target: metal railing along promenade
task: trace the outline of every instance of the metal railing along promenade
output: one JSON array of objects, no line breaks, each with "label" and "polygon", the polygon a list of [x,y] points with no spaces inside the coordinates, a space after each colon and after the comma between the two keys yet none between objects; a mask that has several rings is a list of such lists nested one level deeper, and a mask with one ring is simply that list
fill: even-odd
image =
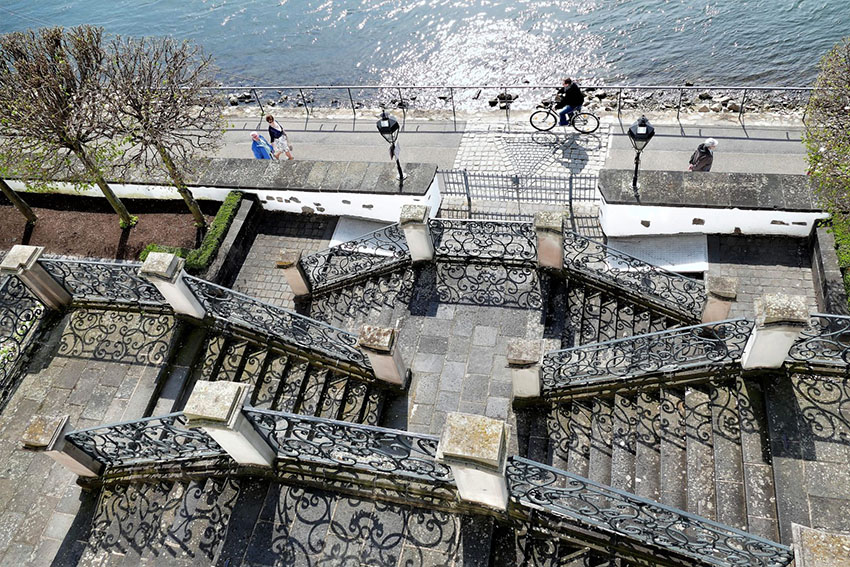
[{"label": "metal railing along promenade", "polygon": [[472,199],[507,201],[521,203],[544,203],[554,206],[571,207],[573,202],[599,202],[597,188],[598,176],[588,175],[541,176],[492,174],[493,173],[470,172],[464,169],[438,170],[441,183],[441,194],[445,196],[466,198],[467,208],[472,209]]}]

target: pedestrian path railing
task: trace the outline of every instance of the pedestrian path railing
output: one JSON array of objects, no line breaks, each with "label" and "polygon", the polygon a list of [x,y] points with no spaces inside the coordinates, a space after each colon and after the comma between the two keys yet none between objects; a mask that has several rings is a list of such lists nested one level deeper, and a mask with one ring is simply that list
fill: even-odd
[{"label": "pedestrian path railing", "polygon": [[619,251],[599,242],[580,235],[574,232],[566,231],[564,235],[564,265],[567,272],[598,286],[603,286],[629,295],[638,301],[646,302],[676,317],[683,317],[688,320],[695,321],[700,320],[706,299],[704,282],[672,272]]},{"label": "pedestrian path railing", "polygon": [[604,390],[608,391],[646,385],[653,377],[668,384],[684,380],[692,381],[699,377],[711,377],[717,368],[739,362],[753,328],[753,321],[741,318],[667,330],[545,353],[541,365],[541,395],[548,398],[564,398]]},{"label": "pedestrian path railing", "polygon": [[[539,176],[527,175],[509,175],[475,172],[471,172],[464,169],[438,170],[441,183],[441,195],[445,197],[461,197],[465,199],[468,209],[472,210],[472,199],[509,202],[546,204],[553,207],[568,208],[575,202],[593,203],[599,201],[597,189],[598,177],[591,175]],[[552,144],[547,138],[543,143]]]},{"label": "pedestrian path railing", "polygon": [[803,331],[798,339],[790,349],[787,361],[792,364],[802,364],[822,371],[846,373],[850,366],[850,317],[830,314],[813,314],[808,327]]},{"label": "pedestrian path railing", "polygon": [[351,333],[281,307],[267,303],[252,297],[192,276],[185,276],[184,281],[203,307],[209,317],[213,318],[215,326],[230,333],[243,335],[250,340],[258,338],[287,345],[313,353],[331,364],[341,364],[348,370],[358,371],[362,374],[371,372],[371,366],[367,358],[357,346],[357,336]]},{"label": "pedestrian path railing", "polygon": [[45,306],[14,276],[4,277],[0,275],[0,409],[3,407],[15,388],[18,375],[26,353],[33,344],[42,320],[45,315]]},{"label": "pedestrian path railing", "polygon": [[300,263],[313,293],[332,290],[342,285],[351,283],[389,271],[400,265],[409,263],[410,255],[406,241],[398,224],[394,224],[369,233],[359,238],[344,242],[317,253],[301,257]]},{"label": "pedestrian path railing", "polygon": [[438,218],[429,220],[429,227],[437,259],[467,263],[474,262],[487,262],[507,264],[535,265],[537,253],[536,238],[533,224],[521,221],[487,221]]},{"label": "pedestrian path railing", "polygon": [[136,262],[112,262],[81,260],[51,257],[43,257],[37,261],[72,296],[74,304],[78,306],[108,306],[112,308],[122,307],[129,308],[163,308],[169,305],[153,284],[138,275],[141,264]]},{"label": "pedestrian path railing", "polygon": [[558,519],[607,534],[610,541],[614,539],[648,547],[660,555],[673,554],[690,559],[695,564],[729,567],[782,567],[794,560],[791,548],[759,537],[723,524],[604,485],[565,471],[519,457],[509,457],[506,472],[510,499],[519,505],[539,511],[551,527]]}]

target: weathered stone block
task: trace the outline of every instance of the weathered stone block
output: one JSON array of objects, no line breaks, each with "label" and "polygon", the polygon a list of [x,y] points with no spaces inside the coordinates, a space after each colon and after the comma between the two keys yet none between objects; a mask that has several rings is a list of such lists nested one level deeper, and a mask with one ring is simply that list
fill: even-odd
[{"label": "weathered stone block", "polygon": [[174,254],[155,252],[150,252],[146,258],[140,269],[140,275],[160,279],[164,281],[173,283],[180,274],[185,264],[185,260]]},{"label": "weathered stone block", "polygon": [[500,470],[507,444],[507,435],[504,422],[483,416],[459,413],[449,413],[440,440],[437,453],[438,460],[446,462],[461,462],[484,466],[486,469]]}]

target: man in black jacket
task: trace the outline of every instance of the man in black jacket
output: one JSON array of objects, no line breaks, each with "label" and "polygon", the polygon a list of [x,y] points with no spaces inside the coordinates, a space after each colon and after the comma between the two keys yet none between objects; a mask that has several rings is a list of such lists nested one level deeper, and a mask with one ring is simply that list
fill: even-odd
[{"label": "man in black jacket", "polygon": [[560,118],[559,125],[564,126],[568,125],[574,113],[580,111],[585,99],[584,95],[577,84],[572,81],[571,78],[564,78],[562,87],[558,89],[555,109],[560,110],[559,114]]}]

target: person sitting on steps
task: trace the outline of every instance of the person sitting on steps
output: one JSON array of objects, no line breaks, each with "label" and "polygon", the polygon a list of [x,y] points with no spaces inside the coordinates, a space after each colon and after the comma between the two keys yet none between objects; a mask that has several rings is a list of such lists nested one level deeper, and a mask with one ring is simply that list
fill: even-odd
[{"label": "person sitting on steps", "polygon": [[560,118],[559,123],[560,126],[567,126],[570,122],[574,113],[580,112],[585,99],[585,97],[577,83],[573,82],[570,77],[563,79],[563,86],[558,89],[556,96],[556,103],[555,110],[560,110],[559,114]]}]

